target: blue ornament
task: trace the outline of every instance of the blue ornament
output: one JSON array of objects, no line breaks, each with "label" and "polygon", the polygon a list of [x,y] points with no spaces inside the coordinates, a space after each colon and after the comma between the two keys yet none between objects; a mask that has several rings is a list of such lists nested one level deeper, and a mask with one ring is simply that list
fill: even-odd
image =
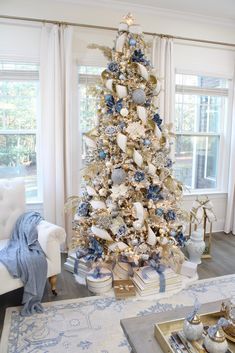
[{"label": "blue ornament", "polygon": [[176,236],[175,238],[179,245],[179,246],[183,247],[184,246],[186,241],[186,237],[184,236],[182,232],[179,232]]},{"label": "blue ornament", "polygon": [[156,123],[160,130],[161,130],[161,127],[162,119],[161,119],[159,114],[157,112],[155,115],[154,113],[153,120],[155,123]]},{"label": "blue ornament", "polygon": [[151,141],[148,139],[144,139],[143,143],[146,147],[147,146],[151,145]]},{"label": "blue ornament", "polygon": [[135,46],[136,44],[136,40],[134,38],[130,38],[129,42],[130,46]]},{"label": "blue ornament", "polygon": [[89,203],[87,202],[81,202],[78,207],[77,210],[77,215],[81,217],[85,217],[88,216],[89,210]]},{"label": "blue ornament", "polygon": [[145,178],[145,173],[140,171],[136,171],[136,173],[134,175],[134,179],[136,182],[140,182],[144,180]]},{"label": "blue ornament", "polygon": [[155,201],[162,200],[163,198],[161,194],[160,195],[161,188],[157,185],[150,185],[147,191],[147,199],[151,199]]},{"label": "blue ornament", "polygon": [[120,113],[121,110],[123,106],[123,99],[120,99],[115,103],[114,97],[110,94],[106,94],[104,97],[105,99],[106,105],[108,108],[107,112],[110,114],[113,114],[114,110],[119,113]]},{"label": "blue ornament", "polygon": [[119,66],[116,62],[112,61],[114,62],[110,62],[108,65],[108,70],[112,72],[117,72],[119,70]]},{"label": "blue ornament", "polygon": [[172,167],[173,163],[171,159],[169,157],[166,162],[165,167],[170,168]]},{"label": "blue ornament", "polygon": [[106,157],[106,152],[102,150],[99,152],[99,158],[101,159],[105,159]]},{"label": "blue ornament", "polygon": [[168,210],[166,214],[165,215],[165,219],[168,221],[172,221],[176,219],[176,215],[174,211],[172,210]]},{"label": "blue ornament", "polygon": [[110,94],[108,94],[104,96],[106,104],[108,107],[112,108],[115,103],[114,97]]},{"label": "blue ornament", "polygon": [[160,217],[164,214],[164,210],[162,208],[158,208],[155,210],[155,214]]}]

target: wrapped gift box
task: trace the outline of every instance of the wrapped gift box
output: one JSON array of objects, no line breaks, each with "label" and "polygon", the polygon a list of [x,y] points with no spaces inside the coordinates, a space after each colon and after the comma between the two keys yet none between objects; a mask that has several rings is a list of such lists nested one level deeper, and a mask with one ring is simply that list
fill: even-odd
[{"label": "wrapped gift box", "polygon": [[87,286],[90,291],[96,294],[100,294],[104,293],[108,291],[112,288],[112,272],[108,269],[104,267],[100,267],[102,268],[99,268],[99,272],[97,274],[97,268],[92,269],[88,274],[86,278]]}]

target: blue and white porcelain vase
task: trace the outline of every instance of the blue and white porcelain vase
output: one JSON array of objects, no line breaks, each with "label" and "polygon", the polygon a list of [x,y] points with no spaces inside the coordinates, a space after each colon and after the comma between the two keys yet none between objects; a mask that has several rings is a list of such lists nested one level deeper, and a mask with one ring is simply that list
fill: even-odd
[{"label": "blue and white porcelain vase", "polygon": [[186,248],[188,252],[190,261],[194,263],[199,264],[201,263],[201,257],[205,249],[205,243],[203,239],[203,233],[199,231],[194,231],[190,237],[190,238],[186,243]]}]

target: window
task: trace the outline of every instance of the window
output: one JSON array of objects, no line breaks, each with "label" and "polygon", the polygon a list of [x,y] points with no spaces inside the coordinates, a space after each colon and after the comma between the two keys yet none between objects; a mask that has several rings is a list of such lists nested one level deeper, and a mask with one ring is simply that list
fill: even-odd
[{"label": "window", "polygon": [[222,157],[221,150],[224,126],[227,116],[228,94],[228,80],[221,78],[193,75],[176,73],[176,80],[175,111],[175,129],[176,133],[175,152],[175,161],[174,172],[176,177],[183,182],[186,188],[193,190],[208,189],[219,189],[221,186],[221,181],[219,177],[219,168]]},{"label": "window", "polygon": [[21,177],[25,180],[26,190],[26,200],[29,202],[40,201],[40,193],[38,171],[37,136],[38,99],[39,95],[39,80],[38,65],[25,63],[0,62],[0,178],[17,178]]},{"label": "window", "polygon": [[82,162],[84,163],[87,151],[87,148],[85,143],[84,134],[96,127],[98,122],[97,119],[97,99],[92,91],[93,88],[95,87],[99,80],[101,72],[105,69],[101,67],[83,66],[79,66],[79,107],[80,127],[80,131],[82,135]]}]

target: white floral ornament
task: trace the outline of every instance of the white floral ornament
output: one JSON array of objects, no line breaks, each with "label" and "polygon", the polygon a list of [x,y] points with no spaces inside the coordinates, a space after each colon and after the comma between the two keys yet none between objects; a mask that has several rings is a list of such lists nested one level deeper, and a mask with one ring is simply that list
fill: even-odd
[{"label": "white floral ornament", "polygon": [[129,124],[126,130],[126,131],[130,136],[131,138],[135,140],[141,137],[145,136],[145,129],[143,125],[139,122],[134,122]]},{"label": "white floral ornament", "polygon": [[128,191],[128,187],[123,184],[119,185],[114,185],[111,189],[112,192],[111,197],[112,199],[116,199],[120,197],[126,196],[126,195]]}]

